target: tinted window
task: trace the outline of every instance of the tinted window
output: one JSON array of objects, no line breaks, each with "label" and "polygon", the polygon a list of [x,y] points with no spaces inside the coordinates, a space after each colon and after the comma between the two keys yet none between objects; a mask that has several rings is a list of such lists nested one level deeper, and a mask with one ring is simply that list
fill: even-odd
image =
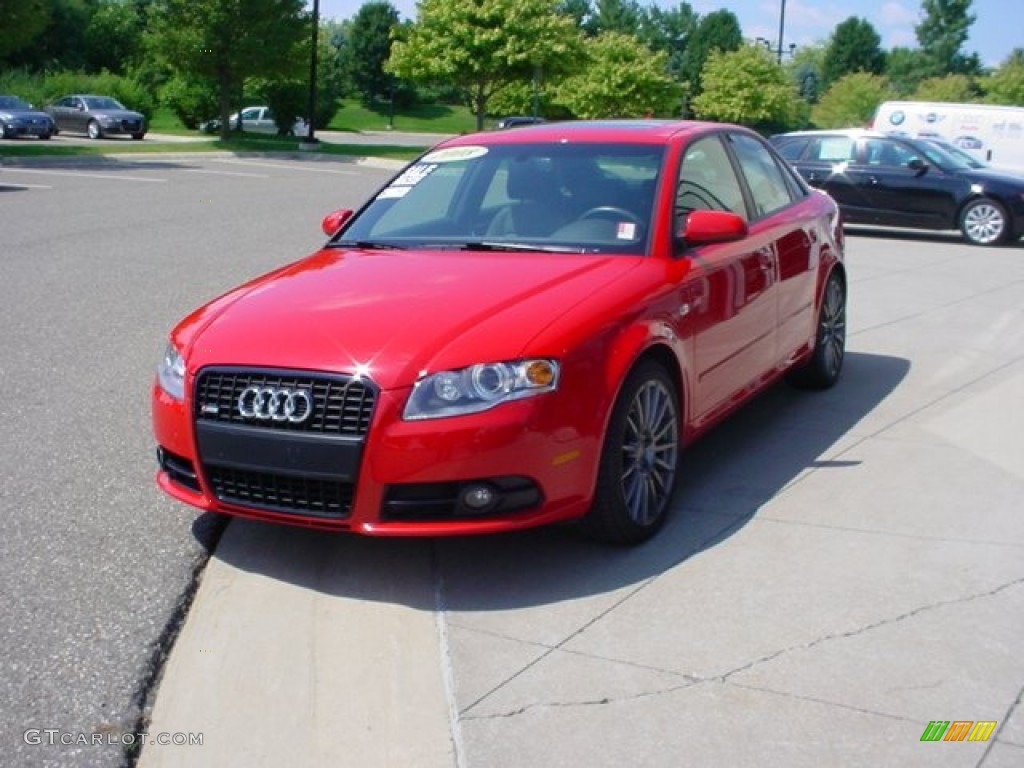
[{"label": "tinted window", "polygon": [[796,139],[788,140],[777,147],[777,151],[785,158],[790,161],[795,161],[800,158],[809,142],[807,138]]},{"label": "tinted window", "polygon": [[763,143],[754,137],[740,134],[732,134],[731,139],[740,166],[750,189],[754,205],[755,217],[763,216],[789,205],[793,200],[790,188],[782,170],[771,153]]},{"label": "tinted window", "polygon": [[675,206],[677,219],[692,210],[717,210],[730,211],[746,216],[746,210],[742,192],[724,145],[717,135],[698,139],[686,149],[681,166]]},{"label": "tinted window", "polygon": [[923,160],[922,154],[916,151],[911,147],[890,139],[880,138],[865,139],[865,163],[872,166],[906,167],[909,162],[914,159]]}]

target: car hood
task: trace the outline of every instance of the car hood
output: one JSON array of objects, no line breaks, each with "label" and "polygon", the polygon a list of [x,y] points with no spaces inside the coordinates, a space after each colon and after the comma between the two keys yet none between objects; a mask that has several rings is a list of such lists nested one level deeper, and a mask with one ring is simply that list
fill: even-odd
[{"label": "car hood", "polygon": [[1008,171],[1002,171],[990,168],[976,169],[963,170],[959,172],[960,176],[975,182],[982,183],[998,183],[1004,185],[1010,185],[1024,190],[1024,174],[1018,174]]},{"label": "car hood", "polygon": [[596,295],[639,264],[642,257],[621,256],[447,251],[374,251],[325,249],[304,260],[238,288],[192,314],[177,330],[173,338],[185,351],[192,372],[206,365],[244,365],[346,372],[365,372],[384,389],[411,385],[425,372],[463,367],[472,363],[513,359],[528,354],[559,356],[563,350],[530,348],[530,341],[565,313],[584,302],[593,302]]},{"label": "car hood", "polygon": [[49,115],[38,110],[10,109],[0,109],[0,116],[7,118],[24,118],[38,119],[42,118],[49,119]]},{"label": "car hood", "polygon": [[113,109],[98,109],[96,110],[90,110],[90,113],[98,117],[108,117],[116,119],[144,120],[144,116],[140,113],[129,110]]}]

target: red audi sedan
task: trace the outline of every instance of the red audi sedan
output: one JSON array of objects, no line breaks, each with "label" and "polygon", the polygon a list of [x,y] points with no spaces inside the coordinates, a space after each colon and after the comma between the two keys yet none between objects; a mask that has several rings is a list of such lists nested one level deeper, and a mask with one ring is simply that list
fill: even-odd
[{"label": "red audi sedan", "polygon": [[844,356],[847,283],[840,216],[831,198],[808,187],[762,138],[741,127],[719,124],[646,120],[553,123],[461,137],[442,143],[399,172],[358,211],[335,211],[322,221],[329,238],[321,250],[231,291],[193,312],[173,329],[153,387],[153,420],[159,464],[157,482],[169,495],[204,510],[307,526],[380,535],[434,535],[497,532],[574,519],[592,535],[616,543],[635,544],[653,535],[667,518],[684,446],[770,383],[784,376],[799,387],[824,388],[838,381]]}]

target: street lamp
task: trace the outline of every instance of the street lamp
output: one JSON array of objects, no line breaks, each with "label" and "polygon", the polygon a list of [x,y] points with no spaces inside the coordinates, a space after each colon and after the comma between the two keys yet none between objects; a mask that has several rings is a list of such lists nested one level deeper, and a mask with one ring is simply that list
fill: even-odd
[{"label": "street lamp", "polygon": [[779,28],[777,54],[777,61],[781,65],[783,54],[784,31],[785,21],[786,0],[781,0]]},{"label": "street lamp", "polygon": [[318,33],[319,19],[319,0],[313,0],[310,67],[308,105],[307,113],[308,129],[307,136],[302,139],[302,145],[317,145],[318,141],[314,135],[314,119],[316,108],[317,74]]}]

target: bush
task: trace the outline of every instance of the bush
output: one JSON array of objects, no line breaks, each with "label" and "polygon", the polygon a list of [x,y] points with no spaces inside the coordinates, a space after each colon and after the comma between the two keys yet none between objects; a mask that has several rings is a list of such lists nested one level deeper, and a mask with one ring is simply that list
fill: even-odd
[{"label": "bush", "polygon": [[219,101],[215,84],[209,81],[194,78],[188,79],[180,75],[175,75],[163,87],[160,92],[161,102],[171,110],[186,128],[193,130],[198,129],[201,123],[217,116],[219,112]]}]

